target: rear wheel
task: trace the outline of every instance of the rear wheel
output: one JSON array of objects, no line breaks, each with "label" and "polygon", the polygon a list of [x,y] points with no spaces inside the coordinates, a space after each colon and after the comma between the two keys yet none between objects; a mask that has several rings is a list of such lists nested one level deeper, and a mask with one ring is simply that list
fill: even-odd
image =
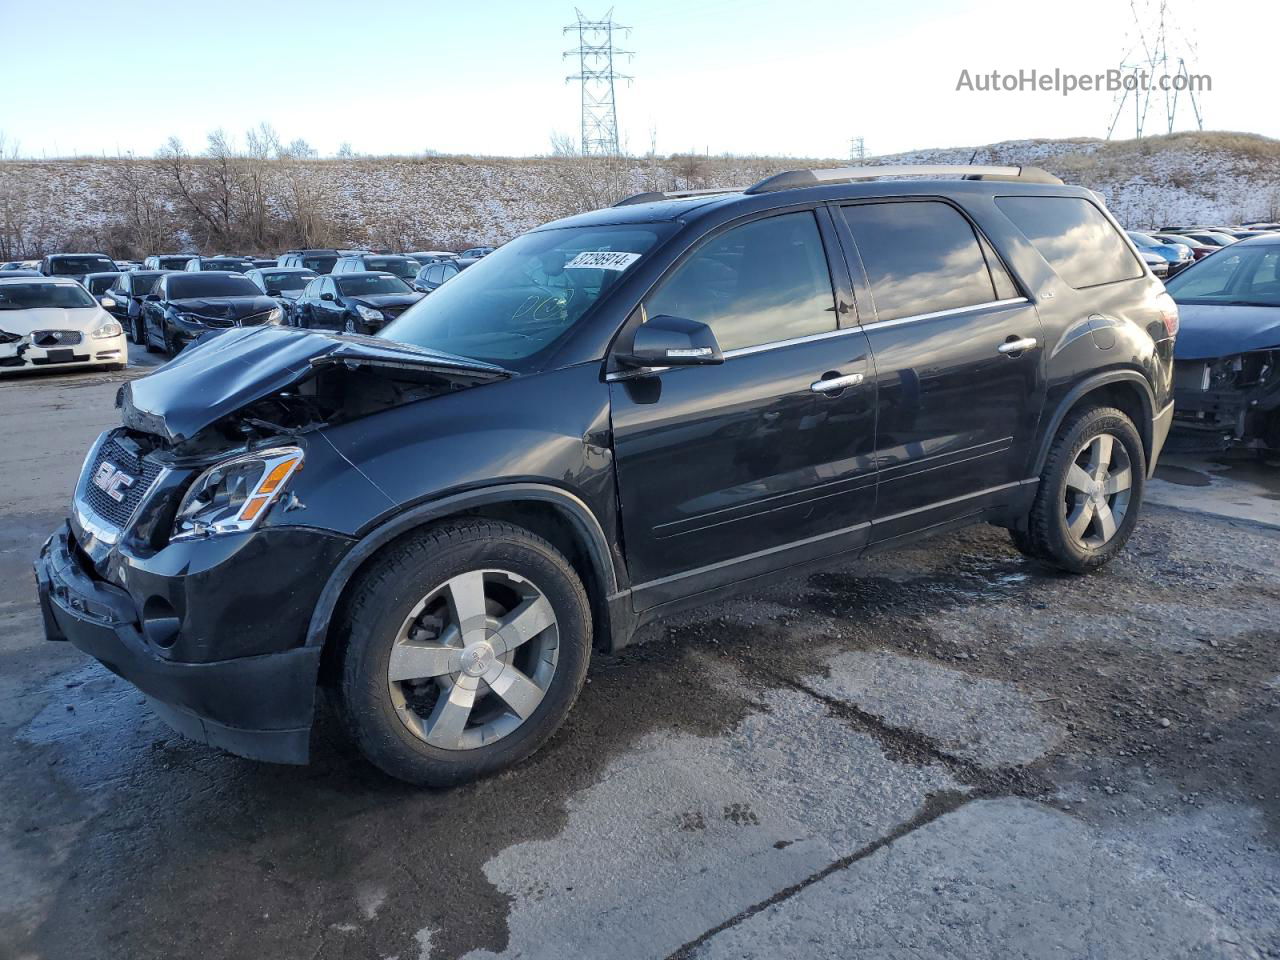
[{"label": "rear wheel", "polygon": [[1136,524],[1145,486],[1146,462],[1141,440],[1131,420],[1117,408],[1102,407],[1085,409],[1069,416],[1058,432],[1046,462],[1025,531],[1014,531],[1014,543],[1023,553],[1072,572],[1088,572],[1105,564],[1123,548]]},{"label": "rear wheel", "polygon": [[584,681],[590,650],[590,610],[583,585],[568,561],[545,540],[510,524],[474,519],[446,524],[404,540],[378,559],[353,587],[353,598],[345,620],[340,690],[342,712],[355,742],[373,763],[392,776],[415,783],[447,786],[496,772],[530,755],[550,737],[567,715]]}]

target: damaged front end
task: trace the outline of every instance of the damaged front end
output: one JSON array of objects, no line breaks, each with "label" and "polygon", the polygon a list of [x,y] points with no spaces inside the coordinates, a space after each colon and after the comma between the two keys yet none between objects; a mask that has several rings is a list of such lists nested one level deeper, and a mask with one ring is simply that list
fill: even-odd
[{"label": "damaged front end", "polygon": [[1178,361],[1175,365],[1175,427],[1199,437],[1217,447],[1241,446],[1259,449],[1280,449],[1280,348],[1249,352],[1227,357]]},{"label": "damaged front end", "polygon": [[286,762],[306,761],[320,649],[306,643],[307,627],[329,574],[356,540],[350,525],[387,508],[389,499],[324,438],[325,427],[509,376],[502,368],[383,341],[269,327],[235,330],[197,345],[153,374],[124,385],[117,395],[123,424],[103,434],[87,455],[68,519],[46,542],[34,569],[48,638],[70,641],[148,694],[162,718],[184,734],[249,757]]}]

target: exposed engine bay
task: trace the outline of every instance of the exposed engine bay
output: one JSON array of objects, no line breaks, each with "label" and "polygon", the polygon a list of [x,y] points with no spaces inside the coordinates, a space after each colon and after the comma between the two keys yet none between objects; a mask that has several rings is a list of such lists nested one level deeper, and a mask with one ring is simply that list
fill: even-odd
[{"label": "exposed engine bay", "polygon": [[1241,445],[1261,449],[1280,449],[1280,355],[1280,349],[1251,352],[1223,358],[1177,362],[1175,368],[1175,424],[1182,429],[1195,431],[1222,447]]}]

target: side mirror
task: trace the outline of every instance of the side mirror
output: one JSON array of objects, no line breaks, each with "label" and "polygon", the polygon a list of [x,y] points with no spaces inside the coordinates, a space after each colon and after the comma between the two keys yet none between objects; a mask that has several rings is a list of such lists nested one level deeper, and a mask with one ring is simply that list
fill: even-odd
[{"label": "side mirror", "polygon": [[99,301],[102,307],[107,308],[115,307],[117,304],[116,300],[109,296],[102,296]]},{"label": "side mirror", "polygon": [[330,292],[325,292],[320,295],[320,300],[331,302],[335,300],[334,294]]},{"label": "side mirror", "polygon": [[724,356],[710,327],[701,322],[667,315],[659,315],[650,318],[636,329],[631,350],[617,355],[618,362],[631,367],[657,367],[691,365],[708,365],[724,363]]}]

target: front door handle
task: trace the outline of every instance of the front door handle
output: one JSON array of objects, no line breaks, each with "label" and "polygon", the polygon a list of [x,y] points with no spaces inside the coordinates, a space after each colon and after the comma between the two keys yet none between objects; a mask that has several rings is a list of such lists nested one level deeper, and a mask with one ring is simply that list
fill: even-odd
[{"label": "front door handle", "polygon": [[1036,338],[1023,338],[1014,340],[1006,341],[998,346],[998,352],[1005,355],[1016,354],[1035,348],[1038,342]]},{"label": "front door handle", "polygon": [[863,383],[864,375],[860,373],[856,373],[816,381],[811,384],[810,390],[817,393],[827,393],[839,391]]}]

